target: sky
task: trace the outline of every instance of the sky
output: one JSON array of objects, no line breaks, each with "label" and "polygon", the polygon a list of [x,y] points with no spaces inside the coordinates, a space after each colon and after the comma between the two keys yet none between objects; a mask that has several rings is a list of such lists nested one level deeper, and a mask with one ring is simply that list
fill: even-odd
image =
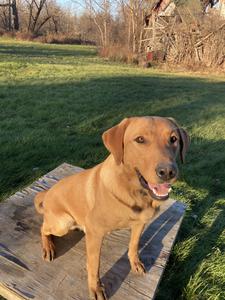
[{"label": "sky", "polygon": [[81,14],[84,10],[84,8],[82,6],[84,2],[84,0],[56,0],[56,1],[60,6],[68,8],[68,9],[73,11],[77,15]]}]

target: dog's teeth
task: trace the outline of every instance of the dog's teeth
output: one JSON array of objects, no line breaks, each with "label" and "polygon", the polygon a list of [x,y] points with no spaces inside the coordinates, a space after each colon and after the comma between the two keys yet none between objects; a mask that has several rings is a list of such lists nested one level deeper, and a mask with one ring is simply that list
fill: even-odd
[{"label": "dog's teeth", "polygon": [[168,193],[164,194],[160,194],[158,193],[156,188],[152,188],[154,189],[151,189],[154,194],[159,197],[168,197],[169,191],[170,193],[171,188],[169,189]]}]

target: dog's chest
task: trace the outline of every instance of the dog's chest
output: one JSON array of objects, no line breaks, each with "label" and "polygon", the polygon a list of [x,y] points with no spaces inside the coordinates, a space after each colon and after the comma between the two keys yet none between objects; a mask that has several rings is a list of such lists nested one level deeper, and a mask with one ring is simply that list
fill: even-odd
[{"label": "dog's chest", "polygon": [[139,211],[133,212],[131,213],[130,216],[129,220],[132,222],[132,221],[137,222],[146,223],[152,218],[153,218],[156,212],[156,209],[155,209],[151,207],[147,208],[146,208],[141,211],[137,212]]},{"label": "dog's chest", "polygon": [[150,199],[148,194],[142,190],[140,190],[135,193],[135,204],[131,206],[131,213],[130,218],[131,220],[140,221],[145,223],[149,221],[155,214],[159,209],[159,204],[154,201],[153,201]]}]

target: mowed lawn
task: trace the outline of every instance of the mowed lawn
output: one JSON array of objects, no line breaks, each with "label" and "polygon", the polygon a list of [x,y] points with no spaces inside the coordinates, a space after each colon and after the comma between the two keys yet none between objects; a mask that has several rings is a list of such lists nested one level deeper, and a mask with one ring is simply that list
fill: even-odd
[{"label": "mowed lawn", "polygon": [[161,300],[194,299],[209,300],[225,299],[225,135],[225,77],[205,76],[176,73],[166,73],[152,69],[142,69],[131,66],[105,61],[97,57],[95,48],[83,46],[49,45],[0,39],[0,198],[5,198],[63,162],[67,162],[86,168],[97,164],[106,157],[107,152],[102,143],[101,133],[127,116],[140,115],[156,115],[173,117],[189,131],[192,141],[185,164],[181,168],[180,181],[175,185],[173,197],[187,204],[187,211],[174,248],[159,288],[156,299]]}]

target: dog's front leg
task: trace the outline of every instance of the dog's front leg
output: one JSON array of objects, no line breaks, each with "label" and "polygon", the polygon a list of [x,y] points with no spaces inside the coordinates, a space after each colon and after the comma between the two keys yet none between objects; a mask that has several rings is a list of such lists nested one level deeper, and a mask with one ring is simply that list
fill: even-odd
[{"label": "dog's front leg", "polygon": [[138,254],[138,248],[140,237],[145,225],[145,224],[140,223],[142,224],[136,224],[131,227],[131,235],[130,239],[128,255],[130,262],[132,271],[141,275],[145,273],[145,268],[143,264],[140,260]]},{"label": "dog's front leg", "polygon": [[100,255],[103,236],[104,235],[96,233],[87,230],[86,233],[86,239],[87,259],[87,263],[88,281],[90,297],[91,300],[107,300],[104,290],[103,286],[101,285],[99,277]]}]

